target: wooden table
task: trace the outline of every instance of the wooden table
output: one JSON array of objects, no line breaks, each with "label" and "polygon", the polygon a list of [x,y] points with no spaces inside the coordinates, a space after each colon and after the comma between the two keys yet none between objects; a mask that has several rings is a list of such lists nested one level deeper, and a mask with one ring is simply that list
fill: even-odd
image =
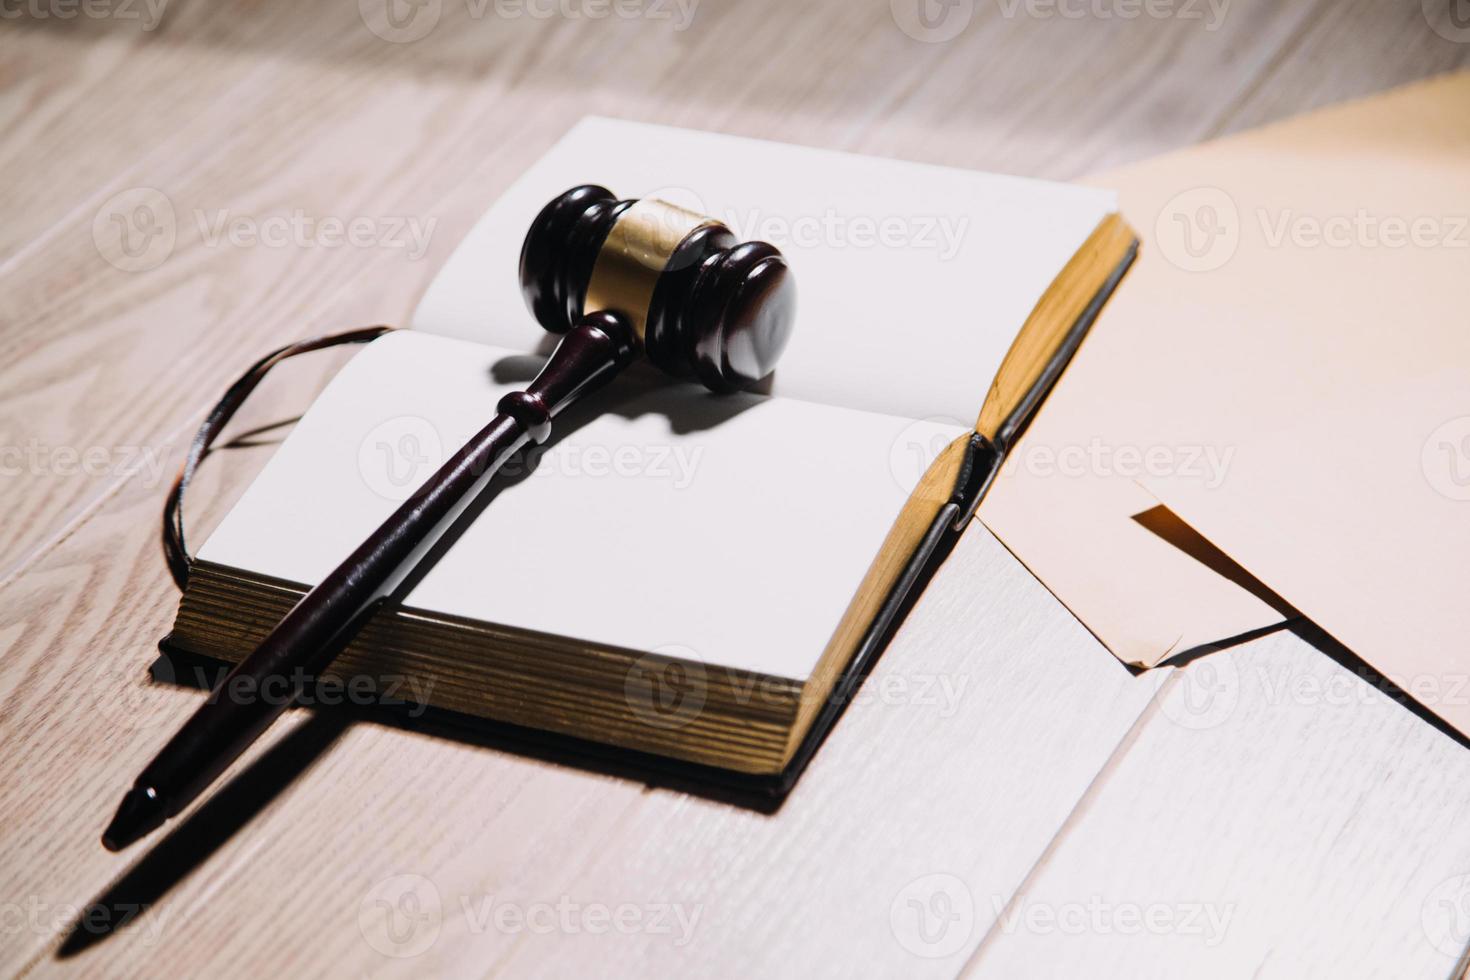
[{"label": "wooden table", "polygon": [[[385,21],[381,2],[184,2],[73,7],[64,0],[27,0],[0,21],[0,442],[4,512],[0,560],[0,953],[7,973],[620,975],[1439,977],[1456,975],[1470,932],[1470,750],[1363,679],[1350,655],[1305,632],[1274,634],[1171,670],[1131,676],[979,525],[972,528],[881,662],[872,697],[850,711],[786,806],[774,816],[467,742],[297,710],[236,768],[236,780],[149,850],[109,856],[96,839],[121,790],[201,695],[147,675],[177,602],[156,543],[161,496],[209,399],[254,356],[289,339],[361,322],[400,321],[470,220],[576,118],[596,112],[984,169],[1067,178],[1469,63],[1470,48],[1446,17],[1435,31],[1417,0],[1296,3],[957,0],[922,29],[908,0],[693,3],[581,2],[482,2],[428,0]],[[282,435],[259,430],[210,463],[196,491],[196,527],[217,520]],[[291,418],[341,360],[322,354],[267,384],[234,432]],[[389,225],[411,217],[436,221],[426,255],[392,245]],[[135,255],[105,261],[95,242],[114,221],[134,221]],[[367,220],[366,240],[346,246],[314,230],[319,219]],[[136,205],[162,195],[173,220],[147,226]]]}]

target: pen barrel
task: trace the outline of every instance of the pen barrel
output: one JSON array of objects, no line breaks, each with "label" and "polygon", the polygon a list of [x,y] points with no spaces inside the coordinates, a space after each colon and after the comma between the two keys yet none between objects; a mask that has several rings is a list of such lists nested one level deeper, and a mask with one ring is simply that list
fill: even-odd
[{"label": "pen barrel", "polygon": [[385,598],[399,586],[463,513],[508,457],[532,439],[540,444],[549,437],[551,419],[584,395],[607,382],[631,361],[634,349],[631,328],[620,317],[604,313],[590,316],[563,338],[547,364],[525,391],[509,394],[499,402],[499,414],[460,449],[358,547],[290,610],[252,653],[239,662],[139,777],[135,786],[155,792],[170,817],[177,814],[232,763],[287,708],[347,644]]},{"label": "pen barrel", "polygon": [[504,462],[528,440],[519,421],[501,414],[472,438],[343,561],[300,600],[253,651],[236,666],[140,776],[137,784],[152,786],[171,801],[171,817],[231,764],[326,668],[378,606],[416,567]]}]

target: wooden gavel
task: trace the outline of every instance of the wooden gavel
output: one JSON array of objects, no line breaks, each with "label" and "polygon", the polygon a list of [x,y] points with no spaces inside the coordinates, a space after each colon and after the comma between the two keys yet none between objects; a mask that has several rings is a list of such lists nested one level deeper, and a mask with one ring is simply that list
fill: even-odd
[{"label": "wooden gavel", "polygon": [[[475,435],[336,568],[302,598],[249,656],[237,665],[135,781],[102,838],[107,849],[118,850],[156,829],[187,806],[297,698],[308,679],[319,674],[443,536],[506,460],[530,441],[545,443],[558,413],[617,375],[643,352],[654,365],[675,376],[693,376],[715,392],[753,388],[771,373],[791,334],[795,309],[795,283],[779,250],[762,242],[740,243],[724,224],[655,199],[618,200],[605,188],[584,184],[550,201],[533,222],[520,253],[520,280],[530,310],[545,329],[564,336],[543,369],[525,390],[508,394],[496,406],[500,414]],[[287,679],[292,698],[231,699],[230,690],[263,690],[266,678]],[[236,687],[236,677],[250,677],[255,683]]]},{"label": "wooden gavel", "polygon": [[[568,335],[562,347],[593,319],[629,349],[628,358],[641,348],[651,363],[673,376],[695,375],[708,389],[724,392],[753,387],[769,376],[789,340],[795,312],[795,284],[783,256],[774,246],[761,242],[740,243],[724,224],[657,199],[618,200],[603,187],[584,184],[549,202],[533,222],[520,257],[522,291],[534,316],[547,331]],[[561,350],[560,346],[542,376],[552,372]]]}]

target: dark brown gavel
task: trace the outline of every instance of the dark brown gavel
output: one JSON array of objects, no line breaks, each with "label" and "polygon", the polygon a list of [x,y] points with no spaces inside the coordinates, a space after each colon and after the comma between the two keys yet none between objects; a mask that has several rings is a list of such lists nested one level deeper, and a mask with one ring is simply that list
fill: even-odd
[{"label": "dark brown gavel", "polygon": [[[618,200],[603,187],[584,185],[563,193],[540,212],[526,236],[520,259],[520,278],[527,303],[541,326],[564,337],[528,389],[506,395],[496,406],[499,414],[446,462],[337,568],[302,598],[249,656],[237,665],[135,781],[104,834],[103,845],[115,852],[153,831],[188,805],[283,712],[310,679],[320,673],[453,525],[506,459],[531,442],[545,443],[558,413],[607,382],[644,352],[651,363],[674,376],[692,375],[717,393],[751,388],[770,374],[790,337],[795,311],[795,283],[781,252],[765,242],[740,243],[724,224],[655,199]],[[287,683],[293,698],[231,698],[231,690],[263,691],[268,678]]]}]

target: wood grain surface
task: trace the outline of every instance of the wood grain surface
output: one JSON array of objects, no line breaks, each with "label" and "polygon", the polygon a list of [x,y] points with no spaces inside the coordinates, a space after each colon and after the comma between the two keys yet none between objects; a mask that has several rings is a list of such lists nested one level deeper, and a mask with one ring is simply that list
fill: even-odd
[{"label": "wood grain surface", "polygon": [[[339,711],[293,711],[217,792],[151,847],[109,856],[96,840],[121,790],[201,696],[148,675],[176,602],[156,541],[161,495],[210,399],[255,356],[289,339],[366,322],[401,322],[469,221],[579,116],[593,112],[1005,172],[1067,178],[1470,63],[1448,11],[1411,0],[1180,3],[1161,7],[978,0],[929,8],[942,40],[926,41],[915,3],[842,0],[560,5],[429,0],[390,26],[377,0],[306,3],[180,0],[81,10],[38,0],[0,19],[0,415],[0,698],[0,968],[8,974],[651,975],[970,976],[1457,976],[1470,934],[1470,751],[1364,677],[1351,656],[1312,634],[1280,634],[1141,677],[1124,670],[981,526],[971,528],[788,803],[773,816],[459,736],[350,721]],[[285,431],[266,427],[297,415],[340,359],[325,355],[281,369],[231,429],[245,438],[205,467],[193,499],[198,535],[227,509]],[[358,244],[332,242],[324,218],[367,228]],[[400,232],[411,221],[429,232],[422,254]],[[139,254],[117,249],[120,226]]]}]

